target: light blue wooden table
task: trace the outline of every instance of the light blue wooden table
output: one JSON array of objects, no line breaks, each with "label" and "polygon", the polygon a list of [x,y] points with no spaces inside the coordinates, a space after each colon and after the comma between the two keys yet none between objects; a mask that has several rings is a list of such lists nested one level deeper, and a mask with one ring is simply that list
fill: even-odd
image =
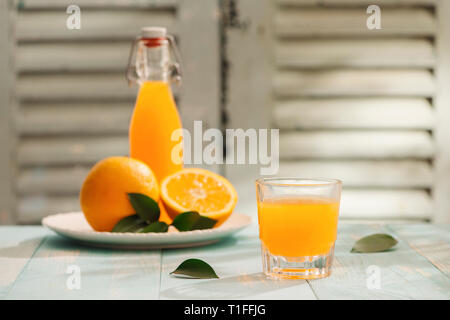
[{"label": "light blue wooden table", "polygon": [[[329,278],[309,281],[299,280],[276,281],[267,279],[261,273],[260,250],[256,224],[233,237],[213,245],[197,248],[169,250],[129,251],[89,248],[67,240],[42,227],[36,226],[0,226],[0,298],[5,299],[450,299],[450,227],[424,224],[405,225],[368,225],[340,223],[333,273]],[[386,232],[397,236],[400,240],[395,250],[381,253],[363,254],[350,253],[351,248],[357,238],[376,232]],[[201,258],[212,265],[221,278],[216,280],[200,280],[173,278],[168,274],[185,258]],[[80,289],[67,287],[71,265],[80,270]],[[378,274],[380,281],[375,280]]]}]

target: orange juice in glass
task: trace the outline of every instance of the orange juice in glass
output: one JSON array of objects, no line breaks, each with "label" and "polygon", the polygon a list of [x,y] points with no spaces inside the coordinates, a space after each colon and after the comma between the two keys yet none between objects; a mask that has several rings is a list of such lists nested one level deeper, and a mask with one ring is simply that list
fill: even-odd
[{"label": "orange juice in glass", "polygon": [[261,242],[264,274],[274,278],[311,279],[326,277],[330,274],[334,251],[334,245],[337,235],[337,228],[341,189],[341,182],[337,180],[323,179],[270,178],[263,178],[256,181],[258,207],[259,235]]}]

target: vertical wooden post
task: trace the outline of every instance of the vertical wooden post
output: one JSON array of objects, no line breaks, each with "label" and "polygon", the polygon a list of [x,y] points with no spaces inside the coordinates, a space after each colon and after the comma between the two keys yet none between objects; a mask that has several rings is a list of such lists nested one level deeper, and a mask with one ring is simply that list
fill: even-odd
[{"label": "vertical wooden post", "polygon": [[433,193],[435,206],[433,220],[436,223],[446,223],[450,222],[450,1],[446,0],[439,0],[437,8],[438,22],[437,51],[437,68],[436,75],[438,87],[435,104],[437,121],[435,133],[437,150],[437,154],[435,160],[435,184],[433,189]]},{"label": "vertical wooden post", "polygon": [[[231,2],[235,7],[232,11],[234,23],[226,29],[226,54],[229,64],[227,83],[226,109],[228,121],[225,128],[241,128],[245,130],[249,129],[270,128],[271,124],[272,90],[273,46],[272,25],[273,15],[272,8],[274,4],[272,0],[236,0]],[[256,201],[254,180],[260,176],[260,165],[242,165],[232,164],[225,167],[226,175],[236,187],[240,198],[237,209],[246,213],[256,212]]]},{"label": "vertical wooden post", "polygon": [[14,78],[14,72],[11,61],[11,53],[13,46],[11,10],[14,2],[8,0],[0,1],[0,100],[0,149],[0,224],[10,224],[15,221],[13,213],[14,211],[14,199],[13,184],[14,174],[13,151],[15,136],[13,130],[13,115],[12,82]]},{"label": "vertical wooden post", "polygon": [[[178,7],[178,29],[180,49],[183,61],[183,72],[182,87],[180,91],[180,110],[184,128],[190,131],[193,139],[194,120],[203,120],[203,131],[209,128],[221,129],[220,112],[220,54],[219,49],[220,39],[219,24],[220,14],[218,0],[180,0]],[[220,171],[219,166],[214,165],[210,166],[195,164],[196,167],[202,166],[211,170]]]}]

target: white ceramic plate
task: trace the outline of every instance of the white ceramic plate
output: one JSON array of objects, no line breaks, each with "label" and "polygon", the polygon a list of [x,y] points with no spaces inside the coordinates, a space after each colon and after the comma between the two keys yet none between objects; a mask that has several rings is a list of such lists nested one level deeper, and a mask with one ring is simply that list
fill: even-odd
[{"label": "white ceramic plate", "polygon": [[167,233],[148,233],[144,234],[134,233],[122,233],[100,232],[94,231],[87,222],[82,212],[73,212],[69,213],[61,213],[45,217],[42,221],[42,224],[59,234],[65,237],[93,246],[136,249],[177,248],[199,246],[214,243],[243,229],[251,223],[251,218],[246,215],[234,213],[219,227],[212,229],[181,232],[172,229]]}]

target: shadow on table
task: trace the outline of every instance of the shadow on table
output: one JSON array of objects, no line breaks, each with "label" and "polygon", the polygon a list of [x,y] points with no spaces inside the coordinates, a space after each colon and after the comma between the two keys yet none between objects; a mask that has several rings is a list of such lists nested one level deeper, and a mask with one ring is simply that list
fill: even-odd
[{"label": "shadow on table", "polygon": [[42,237],[37,237],[33,238],[20,242],[16,245],[13,246],[0,248],[0,257],[3,258],[29,258],[41,241],[43,241],[43,237],[41,236]]},{"label": "shadow on table", "polygon": [[59,256],[73,256],[75,251],[78,256],[88,252],[105,253],[112,252],[125,251],[134,252],[127,250],[120,250],[97,248],[94,247],[90,248],[68,239],[55,235],[47,235],[44,240],[43,237],[37,237],[22,241],[15,245],[7,247],[0,248],[0,257],[7,258],[29,258],[34,251],[39,247],[48,250],[54,250],[58,252]]},{"label": "shadow on table", "polygon": [[305,280],[272,280],[267,278],[261,271],[260,273],[246,274],[220,279],[211,280],[202,282],[197,282],[193,284],[188,284],[160,291],[160,299],[243,299],[255,297],[262,293],[266,294],[278,290],[289,287],[304,285],[309,286]]},{"label": "shadow on table", "polygon": [[214,249],[216,247],[232,246],[236,244],[237,239],[233,237],[229,237],[215,243],[200,245],[191,247],[187,246],[184,248],[166,248],[162,249],[154,248],[126,248],[128,247],[121,248],[117,248],[98,246],[81,242],[56,235],[49,235],[45,241],[45,248],[51,250],[57,250],[62,252],[75,250],[79,251],[79,255],[89,252],[89,254],[114,253],[122,253],[124,254],[129,253],[131,254],[139,252],[173,252],[189,250],[202,250],[202,248]]},{"label": "shadow on table", "polygon": [[[58,256],[73,256],[75,251],[77,256],[97,254],[103,254],[107,255],[113,253],[119,253],[125,255],[132,255],[138,252],[160,252],[162,249],[122,249],[106,248],[91,246],[69,239],[56,235],[50,235],[43,237],[36,237],[18,243],[12,246],[0,248],[0,257],[9,258],[29,258],[36,248],[40,246],[48,250],[53,250],[58,251]],[[232,246],[237,242],[237,239],[233,237],[229,237],[216,243],[199,247],[187,248],[190,249],[213,248]],[[178,250],[187,250],[185,249],[163,249],[166,251],[171,252],[175,252]]]}]

